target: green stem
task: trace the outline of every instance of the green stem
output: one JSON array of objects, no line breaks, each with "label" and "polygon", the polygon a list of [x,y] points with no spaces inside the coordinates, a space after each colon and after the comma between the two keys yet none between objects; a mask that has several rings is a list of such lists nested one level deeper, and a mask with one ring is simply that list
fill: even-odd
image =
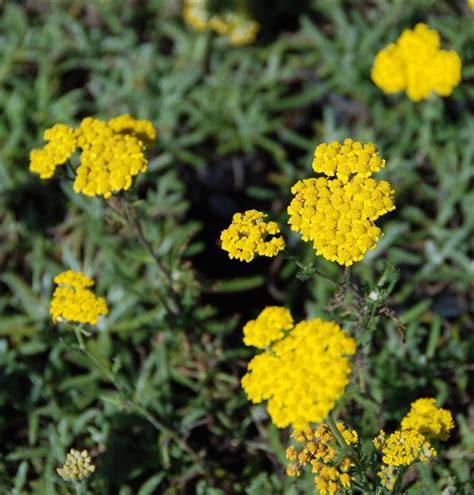
[{"label": "green stem", "polygon": [[154,250],[150,242],[145,235],[140,221],[132,210],[128,202],[124,199],[121,203],[123,209],[123,213],[112,206],[110,202],[106,201],[107,206],[129,224],[136,232],[141,243],[153,260],[157,268],[159,277],[164,287],[169,289],[168,292],[171,296],[172,308],[165,299],[160,298],[160,301],[169,315],[177,315],[182,313],[181,302],[178,293],[174,290],[172,277],[163,266],[161,260]]},{"label": "green stem", "polygon": [[336,424],[329,414],[326,419],[326,422],[336,440],[347,456],[353,461],[361,475],[366,493],[373,493],[371,486],[364,468],[355,449],[351,445],[347,444],[343,436],[339,430]]},{"label": "green stem", "polygon": [[75,483],[75,489],[76,495],[82,495],[83,493],[83,483],[81,482],[79,483]]}]

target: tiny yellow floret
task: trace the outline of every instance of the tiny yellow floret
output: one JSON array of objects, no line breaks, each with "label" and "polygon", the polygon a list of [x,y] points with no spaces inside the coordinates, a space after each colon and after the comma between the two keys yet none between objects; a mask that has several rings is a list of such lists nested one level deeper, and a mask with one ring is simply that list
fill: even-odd
[{"label": "tiny yellow floret", "polygon": [[434,438],[439,439],[444,441],[448,439],[450,431],[454,428],[454,424],[451,412],[448,410],[436,407],[436,402],[434,398],[421,398],[411,404],[411,408],[407,415],[402,420],[401,425],[402,429],[412,429],[417,431],[429,439]]},{"label": "tiny yellow floret", "polygon": [[262,212],[255,210],[248,210],[243,213],[238,213],[234,214],[231,225],[221,233],[222,249],[228,252],[231,259],[235,258],[244,261],[249,262],[253,260],[256,255],[271,257],[276,256],[285,246],[285,242],[283,238],[280,234],[280,228],[276,222],[272,221],[268,222],[264,220],[267,215]]},{"label": "tiny yellow floret", "polygon": [[57,468],[56,471],[63,480],[68,481],[79,482],[85,479],[95,471],[95,467],[89,454],[86,450],[81,451],[81,452],[71,448],[66,457],[66,460],[62,468]]},{"label": "tiny yellow floret", "polygon": [[295,428],[305,429],[311,422],[321,422],[330,412],[348,384],[351,371],[351,364],[347,356],[355,354],[356,348],[355,340],[346,334],[336,323],[315,318],[311,320],[299,322],[283,337],[271,344],[270,348],[255,356],[248,364],[248,370],[242,379],[242,385],[249,399],[254,403],[268,401],[267,409],[273,423],[280,428],[284,428],[291,424]]},{"label": "tiny yellow floret", "polygon": [[69,270],[58,275],[54,278],[54,282],[58,285],[54,291],[52,300],[50,306],[50,313],[54,322],[65,320],[81,323],[87,323],[93,325],[97,323],[99,316],[104,315],[108,313],[108,308],[105,299],[100,297],[96,297],[88,287],[94,286],[94,281],[82,273]]},{"label": "tiny yellow floret", "polygon": [[248,346],[254,346],[260,348],[264,348],[285,335],[285,331],[290,330],[293,326],[293,319],[289,310],[285,308],[276,306],[271,306],[265,308],[259,315],[256,320],[251,320],[247,322],[243,329],[244,337],[244,344]]},{"label": "tiny yellow floret", "polygon": [[390,44],[376,55],[371,73],[371,77],[374,83],[387,94],[396,93],[404,90],[412,101],[419,101],[427,98],[433,93],[445,97],[450,95],[455,87],[460,83],[462,62],[458,54],[453,50],[448,51],[440,49],[440,36],[436,31],[432,30],[425,24],[419,22],[412,31],[408,29],[403,32],[395,43]]}]

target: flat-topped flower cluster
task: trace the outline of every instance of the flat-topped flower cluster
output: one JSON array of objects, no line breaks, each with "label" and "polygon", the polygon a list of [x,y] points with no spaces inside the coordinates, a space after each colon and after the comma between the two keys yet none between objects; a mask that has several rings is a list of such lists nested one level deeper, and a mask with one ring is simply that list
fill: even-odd
[{"label": "flat-topped flower cluster", "polygon": [[78,149],[82,151],[79,165],[75,173],[73,188],[76,193],[81,193],[87,196],[102,196],[107,199],[115,192],[129,189],[135,176],[146,170],[148,162],[144,154],[145,147],[156,139],[156,132],[151,122],[146,120],[138,120],[127,114],[111,119],[107,122],[91,117],[84,118],[77,130],[64,124],[57,124],[44,132],[44,139],[49,142],[42,148],[32,150],[30,154],[30,170],[40,175],[43,180],[53,177],[58,167],[64,166]]},{"label": "flat-topped flower cluster", "polygon": [[285,308],[271,307],[265,309],[257,319],[248,323],[245,328],[245,342],[266,349],[249,361],[247,374],[242,378],[242,385],[249,399],[256,404],[268,400],[268,412],[274,424],[280,429],[292,424],[295,428],[305,428],[309,423],[322,421],[332,409],[348,383],[352,367],[348,357],[356,352],[356,341],[344,332],[337,323],[316,318],[300,322],[293,326],[291,316]]}]

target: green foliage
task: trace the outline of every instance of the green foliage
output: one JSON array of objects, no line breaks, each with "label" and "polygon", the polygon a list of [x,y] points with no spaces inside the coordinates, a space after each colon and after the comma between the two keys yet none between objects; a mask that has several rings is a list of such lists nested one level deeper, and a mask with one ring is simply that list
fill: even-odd
[{"label": "green foliage", "polygon": [[[282,1],[273,13],[260,13],[257,2],[247,2],[259,15],[263,36],[256,45],[237,48],[208,33],[195,33],[182,22],[179,2],[152,0],[140,2],[87,2],[83,0],[31,2],[0,1],[0,256],[0,493],[53,495],[73,492],[55,473],[69,448],[88,448],[98,466],[83,492],[94,494],[300,494],[314,491],[310,474],[294,480],[285,475],[284,451],[288,438],[270,424],[264,408],[249,404],[239,384],[252,351],[242,346],[241,326],[268,304],[284,304],[300,319],[316,316],[338,320],[359,339],[361,351],[353,373],[354,383],[338,406],[338,414],[364,437],[363,455],[370,456],[370,440],[380,428],[393,429],[415,398],[431,395],[454,413],[457,427],[443,456],[410,474],[406,493],[472,493],[474,443],[472,395],[473,330],[472,307],[474,212],[473,207],[474,105],[474,19],[463,0],[352,2],[312,0],[296,7]],[[320,142],[348,137],[376,143],[389,164],[379,176],[390,180],[396,190],[397,209],[380,222],[385,234],[375,250],[353,268],[350,281],[340,268],[314,256],[313,250],[287,229],[289,259],[237,264],[218,251],[218,236],[235,211],[262,206],[285,225],[291,184],[309,176],[313,148]],[[27,170],[29,150],[42,145],[42,131],[58,121],[75,125],[88,114],[107,119],[122,113],[152,120],[160,135],[146,174],[141,175],[127,199],[142,222],[144,232],[172,280],[166,286],[137,233],[115,210],[120,205],[74,194],[68,181],[41,181]],[[370,68],[376,52],[421,19],[440,32],[446,46],[458,50],[463,61],[463,82],[448,99],[433,98],[415,105],[403,95],[385,96],[370,82]],[[96,280],[96,292],[106,298],[111,311],[80,347],[70,326],[51,324],[48,310],[55,274],[68,268],[85,271]],[[276,16],[286,8],[292,16]],[[168,310],[178,303],[179,315]],[[361,295],[347,289],[349,281]]]}]

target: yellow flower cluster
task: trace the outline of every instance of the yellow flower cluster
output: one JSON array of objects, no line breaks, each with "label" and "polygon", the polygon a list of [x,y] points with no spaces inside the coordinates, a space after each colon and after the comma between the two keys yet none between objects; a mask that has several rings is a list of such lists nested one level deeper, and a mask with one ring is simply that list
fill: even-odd
[{"label": "yellow flower cluster", "polygon": [[454,428],[454,424],[451,412],[448,410],[436,407],[436,402],[434,398],[423,398],[417,400],[411,404],[410,412],[402,419],[401,425],[402,429],[412,429],[417,431],[427,438],[436,438],[444,441],[448,439],[451,429]]},{"label": "yellow flower cluster", "polygon": [[57,167],[65,163],[78,148],[82,150],[80,164],[76,171],[76,176],[73,186],[75,192],[91,196],[101,195],[107,198],[111,196],[113,192],[130,189],[133,177],[146,170],[147,161],[144,155],[145,145],[156,139],[156,133],[151,122],[144,120],[137,120],[126,114],[112,119],[107,122],[90,117],[83,119],[78,129],[73,129],[63,124],[57,124],[53,128],[46,130],[44,136],[49,143],[41,149],[32,150],[30,157],[30,169],[42,178],[52,178]]},{"label": "yellow flower cluster", "polygon": [[77,147],[75,133],[73,129],[64,124],[57,124],[48,129],[44,133],[44,140],[49,141],[43,148],[32,150],[30,154],[30,170],[35,173],[39,174],[41,179],[48,179],[53,177],[57,167],[64,164],[71,156],[75,151]]},{"label": "yellow flower cluster", "polygon": [[290,189],[294,197],[288,208],[289,222],[292,230],[300,232],[304,241],[312,241],[316,253],[331,261],[335,261],[342,265],[349,266],[362,259],[368,250],[372,250],[383,233],[374,223],[376,219],[395,208],[393,198],[394,192],[388,181],[380,181],[370,178],[371,174],[385,166],[385,161],[379,158],[375,145],[346,139],[342,145],[337,142],[319,144],[314,153],[313,169],[317,172],[322,172],[328,177],[312,178],[299,181]]},{"label": "yellow flower cluster", "polygon": [[251,320],[243,327],[244,339],[244,344],[248,346],[254,346],[260,348],[265,348],[273,342],[283,337],[286,331],[293,328],[293,319],[289,310],[285,308],[276,306],[271,306],[265,308],[259,315],[256,320]]},{"label": "yellow flower cluster", "polygon": [[227,36],[231,44],[237,46],[241,46],[253,43],[260,28],[259,23],[243,14],[234,12],[225,12],[221,14],[210,15],[206,7],[207,0],[184,0],[183,13],[184,20],[197,31],[200,32],[212,29],[221,36]]},{"label": "yellow flower cluster", "polygon": [[89,117],[82,121],[77,133],[78,146],[82,149],[81,160],[73,187],[75,192],[91,196],[101,195],[108,199],[114,191],[127,190],[131,187],[133,177],[146,170],[147,162],[143,153],[144,143],[132,135],[113,131],[112,127],[105,122]]},{"label": "yellow flower cluster", "polygon": [[382,429],[379,434],[374,440],[374,445],[382,454],[382,459],[385,464],[396,467],[401,466],[407,466],[418,460],[423,462],[436,455],[436,451],[430,444],[422,434],[415,430],[409,429],[405,430],[401,429],[396,431],[387,437]]},{"label": "yellow flower cluster", "polygon": [[77,482],[85,479],[95,471],[95,467],[90,456],[85,449],[81,452],[71,448],[68,454],[67,454],[65,463],[62,468],[57,468],[57,472],[63,480]]},{"label": "yellow flower cluster", "polygon": [[[242,385],[249,399],[255,404],[268,400],[267,409],[273,423],[281,429],[291,424],[298,429],[304,428],[311,422],[320,422],[326,417],[342,394],[349,381],[352,365],[346,356],[355,354],[356,348],[355,340],[349,336],[334,322],[329,322],[316,318],[311,320],[300,322],[266,350],[253,358],[248,365],[248,370],[242,379]],[[273,337],[279,330],[269,330]],[[278,319],[277,324],[280,328],[282,322]]]},{"label": "yellow flower cluster", "polygon": [[439,33],[430,29],[426,24],[418,23],[413,30],[406,29],[398,39],[396,43],[391,43],[377,54],[371,72],[371,77],[375,84],[386,93],[394,93],[405,90],[409,98],[413,101],[420,101],[430,96],[433,92],[441,96],[449,96],[453,90],[461,81],[461,69],[462,63],[458,54],[452,50],[448,51],[440,49],[440,38]]},{"label": "yellow flower cluster", "polygon": [[410,410],[401,423],[401,429],[396,431],[387,437],[383,429],[373,441],[375,448],[381,452],[383,463],[378,473],[382,485],[390,491],[394,489],[395,483],[399,473],[396,468],[400,466],[407,466],[417,461],[424,462],[438,454],[429,442],[432,438],[447,440],[450,430],[455,426],[450,411],[436,407],[434,398],[422,398],[412,403]]},{"label": "yellow flower cluster", "polygon": [[[292,436],[297,442],[303,444],[303,448],[299,450],[291,445],[286,451],[286,457],[290,462],[287,468],[287,474],[292,477],[301,475],[301,468],[307,464],[311,464],[316,487],[321,495],[333,495],[342,489],[350,488],[352,479],[349,470],[353,464],[349,457],[341,457],[338,452],[338,445],[328,426],[322,422],[315,430],[308,428],[301,430],[295,430]],[[348,445],[355,445],[358,440],[357,432],[346,428],[344,424],[340,422],[336,426]]]},{"label": "yellow flower cluster", "polygon": [[238,213],[234,214],[231,225],[221,233],[222,249],[228,252],[231,259],[236,258],[242,261],[250,262],[254,259],[255,255],[270,257],[276,256],[285,246],[285,242],[282,236],[280,236],[280,229],[277,223],[272,221],[268,222],[264,220],[267,215],[262,212],[255,210],[248,210],[243,213]]},{"label": "yellow flower cluster", "polygon": [[75,322],[83,323],[96,324],[99,316],[104,315],[108,313],[108,308],[104,298],[96,297],[88,287],[94,286],[94,281],[82,273],[69,270],[58,275],[54,278],[54,282],[58,285],[54,292],[50,307],[50,313],[54,322],[63,319]]}]

